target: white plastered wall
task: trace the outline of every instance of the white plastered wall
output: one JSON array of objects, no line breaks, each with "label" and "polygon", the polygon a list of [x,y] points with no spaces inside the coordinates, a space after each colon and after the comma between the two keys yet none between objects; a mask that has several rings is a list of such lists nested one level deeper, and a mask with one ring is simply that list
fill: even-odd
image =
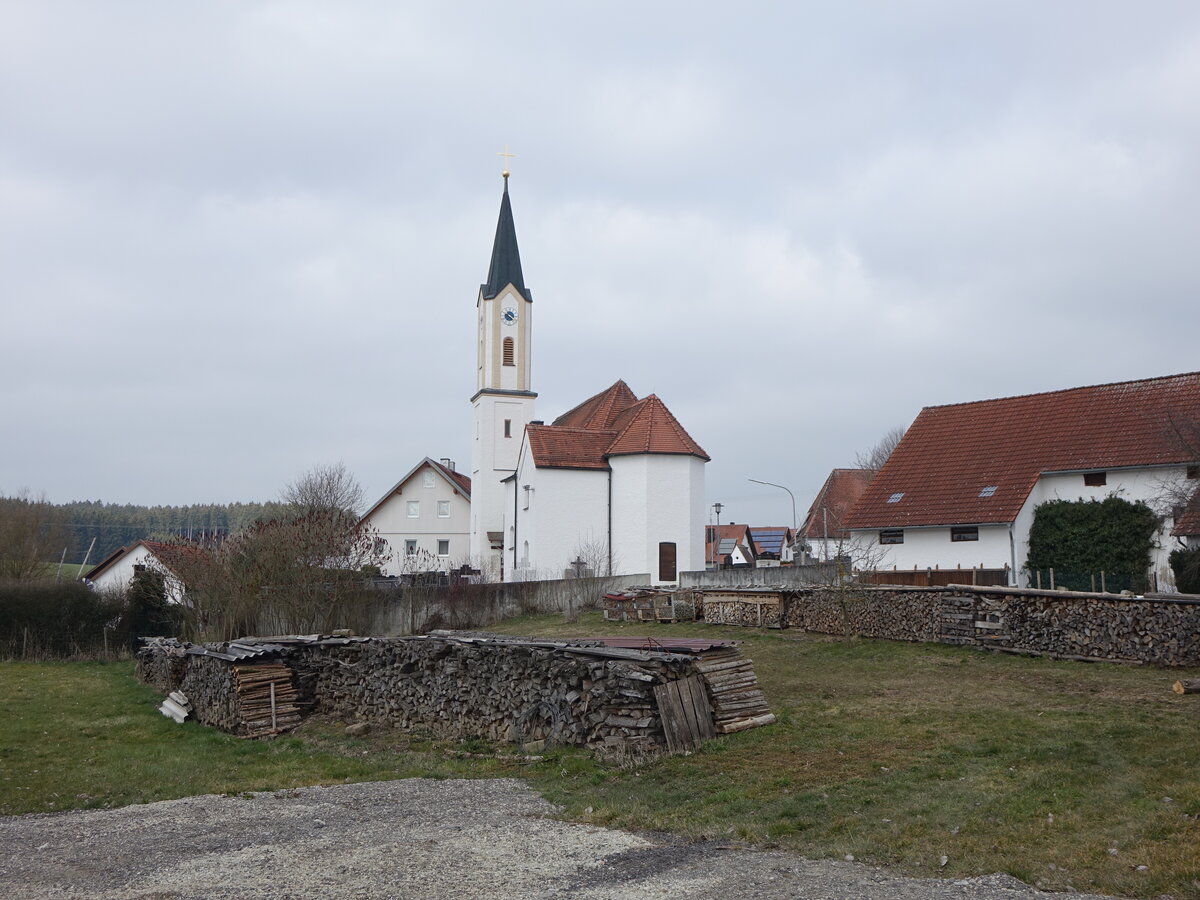
[{"label": "white plastered wall", "polygon": [[659,581],[659,542],[676,543],[677,571],[695,571],[704,569],[704,528],[705,492],[704,461],[694,456],[677,454],[635,454],[611,457],[609,461],[613,471],[613,511],[614,555],[622,573],[650,572],[653,580]]},{"label": "white plastered wall", "polygon": [[[147,547],[139,543],[131,549],[92,580],[91,585],[98,591],[123,591],[129,587],[139,565],[165,572],[165,567]],[[176,579],[168,577],[166,583],[168,601],[179,603],[182,599],[182,588]]]},{"label": "white plastered wall", "polygon": [[[416,540],[418,549],[428,554],[436,569],[445,572],[466,562],[470,556],[469,533],[471,509],[469,501],[443,478],[425,466],[414,474],[400,489],[385,500],[365,521],[389,546],[391,557],[383,568],[384,575],[397,575],[409,570],[405,566],[405,540]],[[449,502],[449,517],[439,517],[437,513],[438,501]],[[418,516],[414,518],[407,516],[409,500],[418,502]],[[443,556],[438,553],[438,540],[449,541],[449,553]],[[433,474],[432,487],[425,487],[425,473]]]}]

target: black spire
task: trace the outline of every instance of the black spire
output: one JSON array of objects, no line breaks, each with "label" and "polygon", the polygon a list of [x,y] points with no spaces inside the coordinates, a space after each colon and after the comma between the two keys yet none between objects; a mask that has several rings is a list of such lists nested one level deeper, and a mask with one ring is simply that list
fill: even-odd
[{"label": "black spire", "polygon": [[498,295],[510,282],[524,298],[531,299],[524,283],[513,217],[508,192],[508,173],[504,172],[504,189],[487,281],[482,287],[483,297],[490,300]]}]

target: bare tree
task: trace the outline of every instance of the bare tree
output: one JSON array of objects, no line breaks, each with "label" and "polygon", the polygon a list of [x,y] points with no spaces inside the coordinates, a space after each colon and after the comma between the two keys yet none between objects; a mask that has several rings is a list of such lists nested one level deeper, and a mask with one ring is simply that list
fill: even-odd
[{"label": "bare tree", "polygon": [[360,485],[347,469],[343,461],[337,463],[316,465],[284,487],[280,497],[283,502],[305,513],[326,510],[335,510],[356,519],[363,505],[363,492]]},{"label": "bare tree", "polygon": [[900,427],[893,427],[884,434],[869,450],[857,453],[855,459],[855,467],[876,472],[881,469],[905,433],[905,429]]},{"label": "bare tree", "polygon": [[16,580],[33,580],[50,574],[50,563],[70,541],[62,513],[43,497],[31,500],[28,491],[21,491],[16,496],[0,498],[0,578]]}]

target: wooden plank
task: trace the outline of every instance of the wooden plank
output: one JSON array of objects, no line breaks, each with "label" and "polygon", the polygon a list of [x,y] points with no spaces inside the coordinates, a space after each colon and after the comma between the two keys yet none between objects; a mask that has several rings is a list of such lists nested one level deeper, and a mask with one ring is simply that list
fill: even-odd
[{"label": "wooden plank", "polygon": [[712,710],[706,692],[703,679],[699,676],[690,676],[686,681],[687,689],[694,713],[694,718],[697,724],[697,730],[698,741],[711,738],[716,736]]},{"label": "wooden plank", "polygon": [[680,721],[677,697],[672,699],[671,682],[654,686],[654,691],[668,749],[672,752],[679,752],[685,749]]}]

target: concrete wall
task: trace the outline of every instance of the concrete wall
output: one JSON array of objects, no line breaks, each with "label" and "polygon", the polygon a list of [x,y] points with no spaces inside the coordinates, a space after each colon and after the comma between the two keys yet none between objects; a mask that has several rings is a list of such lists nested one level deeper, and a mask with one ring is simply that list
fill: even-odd
[{"label": "concrete wall", "polygon": [[836,574],[834,564],[822,565],[688,571],[680,573],[679,587],[684,588],[699,588],[709,586],[726,586],[731,587],[765,585],[798,586],[803,585],[826,584],[833,582]]}]

